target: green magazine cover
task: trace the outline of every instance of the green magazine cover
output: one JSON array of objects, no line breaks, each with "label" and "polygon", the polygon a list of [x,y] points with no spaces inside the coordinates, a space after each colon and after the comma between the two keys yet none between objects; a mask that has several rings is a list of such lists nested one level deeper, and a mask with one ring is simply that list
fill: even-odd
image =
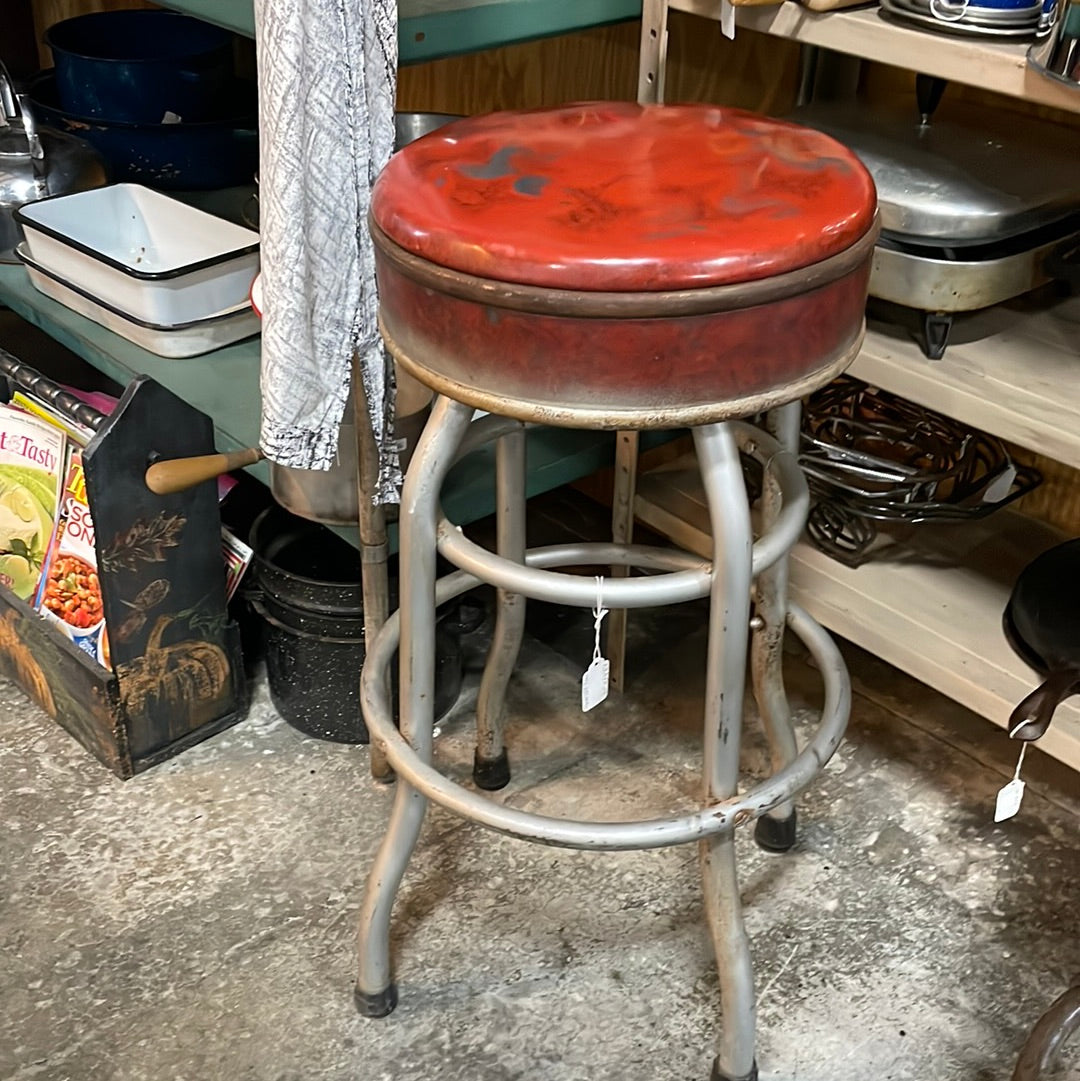
[{"label": "green magazine cover", "polygon": [[65,460],[65,434],[45,421],[5,404],[0,406],[0,581],[22,599],[30,599],[36,591],[56,521]]}]

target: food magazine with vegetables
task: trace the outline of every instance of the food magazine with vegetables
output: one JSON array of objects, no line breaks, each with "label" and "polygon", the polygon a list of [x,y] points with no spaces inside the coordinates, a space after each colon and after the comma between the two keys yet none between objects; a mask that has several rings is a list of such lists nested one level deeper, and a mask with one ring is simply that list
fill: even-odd
[{"label": "food magazine with vegetables", "polygon": [[65,457],[65,435],[49,423],[6,404],[0,404],[0,581],[23,600],[31,599],[37,589],[55,528]]},{"label": "food magazine with vegetables", "polygon": [[81,450],[72,449],[61,501],[61,518],[55,533],[38,596],[37,607],[44,617],[60,625],[76,646],[98,661],[104,668],[111,668],[107,630],[105,625],[102,594],[97,566],[94,526],[88,502]]}]

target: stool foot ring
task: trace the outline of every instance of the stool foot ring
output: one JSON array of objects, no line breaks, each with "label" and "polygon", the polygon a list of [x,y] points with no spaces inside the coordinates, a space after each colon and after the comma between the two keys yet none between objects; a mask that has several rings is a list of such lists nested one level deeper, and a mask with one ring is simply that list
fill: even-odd
[{"label": "stool foot ring", "polygon": [[797,839],[797,811],[793,808],[790,814],[783,818],[775,818],[769,815],[764,815],[758,818],[755,825],[754,840],[762,850],[772,853],[786,853],[794,847]]},{"label": "stool foot ring", "polygon": [[[393,614],[370,645],[361,674],[361,696],[364,714],[374,738],[384,742],[388,759],[406,785],[458,815],[503,833],[564,847],[612,851],[650,849],[698,841],[734,829],[743,819],[757,817],[790,799],[815,776],[831,757],[842,738],[850,709],[851,689],[842,657],[825,630],[794,603],[787,612],[787,624],[809,649],[825,681],[825,699],[818,730],[792,763],[747,793],[684,815],[648,821],[618,822],[589,822],[553,818],[492,801],[445,778],[419,756],[395,727],[383,675],[400,641],[400,613]],[[477,585],[478,578],[460,570],[437,581],[436,601],[439,605]],[[565,564],[581,563],[579,555],[558,552]],[[649,582],[647,578],[626,578],[619,582]]]},{"label": "stool foot ring", "polygon": [[750,1073],[737,1078],[725,1072],[721,1071],[719,1064],[719,1060],[714,1060],[710,1081],[758,1081],[758,1070],[756,1062],[753,1065]]},{"label": "stool foot ring", "polygon": [[354,1000],[357,1010],[362,1016],[374,1019],[386,1017],[395,1010],[398,1000],[398,994],[396,985],[392,983],[381,992],[372,994],[364,992],[358,987],[354,985]]},{"label": "stool foot ring", "polygon": [[502,789],[509,783],[511,776],[507,752],[503,750],[501,754],[492,759],[483,759],[478,752],[474,755],[473,778],[477,787],[486,791],[496,791]]}]

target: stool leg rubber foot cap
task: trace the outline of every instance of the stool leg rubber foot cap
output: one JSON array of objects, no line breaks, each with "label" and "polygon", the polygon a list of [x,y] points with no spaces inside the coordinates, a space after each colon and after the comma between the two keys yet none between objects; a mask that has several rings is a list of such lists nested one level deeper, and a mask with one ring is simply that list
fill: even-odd
[{"label": "stool leg rubber foot cap", "polygon": [[793,809],[788,817],[779,820],[766,814],[757,819],[754,837],[758,846],[767,852],[776,853],[785,853],[795,846],[797,838],[797,812]]},{"label": "stool leg rubber foot cap", "polygon": [[477,753],[474,757],[473,777],[475,784],[480,788],[486,791],[496,791],[502,789],[509,783],[511,776],[507,752],[504,750],[499,756],[493,759],[483,759]]},{"label": "stool leg rubber foot cap", "polygon": [[380,992],[373,994],[366,993],[358,987],[354,987],[354,999],[357,1010],[361,1015],[370,1018],[381,1018],[390,1014],[396,1007],[398,999],[396,984],[391,983],[387,988]]},{"label": "stool leg rubber foot cap", "polygon": [[714,1060],[710,1081],[758,1081],[758,1069],[755,1061],[749,1074],[743,1075],[737,1078],[720,1070],[718,1060]]}]

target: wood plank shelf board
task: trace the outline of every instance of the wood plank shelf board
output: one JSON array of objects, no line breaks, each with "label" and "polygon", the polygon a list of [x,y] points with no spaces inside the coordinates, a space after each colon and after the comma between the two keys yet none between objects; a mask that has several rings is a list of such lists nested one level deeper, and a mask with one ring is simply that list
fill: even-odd
[{"label": "wood plank shelf board", "polygon": [[[641,0],[399,0],[399,61],[403,64],[416,63],[584,29],[639,17],[641,12]],[[253,0],[160,0],[164,5],[250,37],[254,34]]]},{"label": "wood plank shelf board", "polygon": [[[1001,628],[1001,618],[1014,579],[1027,562],[1062,538],[1054,530],[1019,515],[1004,511],[983,521],[958,526],[926,528],[912,544],[897,545],[890,555],[856,569],[844,566],[803,542],[791,554],[792,597],[825,626],[1004,728],[1013,708],[1040,680],[1009,648]],[[693,454],[640,476],[635,510],[639,519],[683,547],[708,557],[710,549],[707,514]],[[1075,698],[1062,707],[1038,747],[1073,768],[1080,771],[1080,709]]]},{"label": "wood plank shelf board", "polygon": [[[1028,42],[1006,43],[921,30],[890,21],[876,7],[817,13],[789,0],[777,5],[736,7],[736,25],[741,28],[831,49],[839,52],[981,88],[1022,100],[1080,113],[1080,98],[1075,89],[1047,78],[1026,64]],[[720,0],[672,0],[670,7],[712,19],[719,19]]]},{"label": "wood plank shelf board", "polygon": [[864,346],[851,369],[852,375],[964,423],[1074,467],[1080,467],[1080,361],[1076,355],[1080,337],[1080,297],[1051,301],[1041,298],[1002,305],[957,317],[950,344],[941,360],[928,360],[905,330],[872,320]]}]

